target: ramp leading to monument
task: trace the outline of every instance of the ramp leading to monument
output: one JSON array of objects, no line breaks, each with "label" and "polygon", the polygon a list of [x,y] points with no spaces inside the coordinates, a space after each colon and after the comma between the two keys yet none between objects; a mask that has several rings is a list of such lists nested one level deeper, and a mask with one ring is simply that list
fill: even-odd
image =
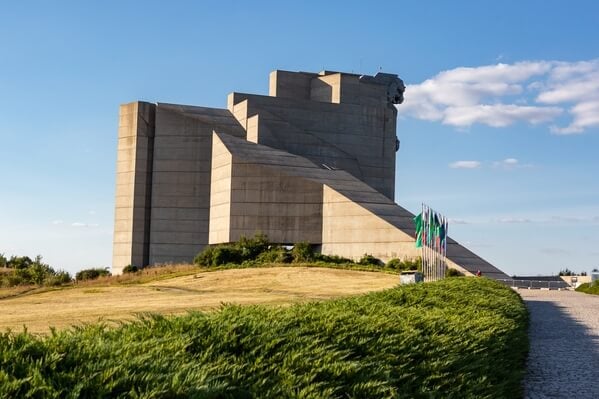
[{"label": "ramp leading to monument", "polygon": [[[250,233],[247,229],[241,228],[249,213],[262,218],[261,231],[267,234],[273,242],[291,243],[276,226],[290,222],[281,220],[292,216],[304,221],[322,219],[322,224],[312,223],[312,229],[320,227],[320,231],[309,231],[306,236],[313,237],[312,242],[321,242],[322,253],[340,255],[356,259],[367,253],[386,261],[392,258],[414,258],[420,255],[420,250],[415,247],[415,230],[413,220],[414,215],[350,174],[341,170],[330,170],[319,166],[303,157],[220,133],[215,133],[213,140],[213,158],[223,159],[224,154],[228,154],[226,166],[231,169],[231,187],[237,187],[238,192],[228,196],[228,202],[211,205],[211,233],[214,219],[219,219],[220,235],[222,241],[215,239],[209,243],[228,242],[240,235]],[[486,276],[498,279],[509,278],[506,274],[453,240],[448,239],[447,264],[467,274],[474,274],[479,270]],[[236,186],[235,178],[244,181],[250,181],[254,187],[269,187],[271,200],[252,201],[250,186]],[[282,194],[293,192],[300,190],[311,197],[312,208],[301,207],[305,199],[294,201],[281,201]],[[284,181],[301,181],[301,187],[292,188],[279,185]],[[229,222],[229,234],[222,234],[224,216]],[[319,194],[322,196],[317,210],[315,199]],[[278,201],[279,211],[273,211],[273,205]],[[245,209],[236,214],[235,209]]]}]

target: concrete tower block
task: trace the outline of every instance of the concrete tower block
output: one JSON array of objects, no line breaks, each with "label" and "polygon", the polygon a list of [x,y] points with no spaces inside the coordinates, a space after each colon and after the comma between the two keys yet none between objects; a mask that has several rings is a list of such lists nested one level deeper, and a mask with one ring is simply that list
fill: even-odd
[{"label": "concrete tower block", "polygon": [[120,106],[116,184],[115,218],[113,248],[113,274],[119,274],[126,265],[146,266],[149,262],[149,237],[150,207],[152,179],[152,162],[155,128],[155,105],[143,102],[134,102]]}]

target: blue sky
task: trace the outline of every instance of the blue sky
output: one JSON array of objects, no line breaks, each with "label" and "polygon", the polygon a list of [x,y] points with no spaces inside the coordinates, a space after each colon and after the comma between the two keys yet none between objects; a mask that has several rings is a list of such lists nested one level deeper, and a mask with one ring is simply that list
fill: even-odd
[{"label": "blue sky", "polygon": [[413,2],[279,2],[108,1],[91,3],[82,1],[34,2],[1,2],[0,8],[0,253],[34,256],[39,253],[54,267],[74,271],[85,267],[110,266],[118,104],[139,100],[226,107],[226,95],[232,91],[267,94],[269,72],[274,69],[318,71],[323,69],[372,74],[380,70],[398,74],[407,83],[406,102],[399,107],[398,134],[402,144],[397,160],[396,201],[416,213],[423,201],[450,217],[450,235],[511,275],[555,273],[563,268],[588,271],[599,266],[599,4],[593,1]]}]

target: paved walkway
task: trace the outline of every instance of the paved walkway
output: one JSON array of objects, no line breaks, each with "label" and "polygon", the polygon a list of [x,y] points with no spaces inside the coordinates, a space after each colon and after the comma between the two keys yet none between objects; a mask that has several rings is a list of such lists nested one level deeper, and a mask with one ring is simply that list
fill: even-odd
[{"label": "paved walkway", "polygon": [[530,350],[528,364],[528,371],[525,381],[525,398],[599,398],[599,296],[590,295],[569,291],[525,290],[519,290],[530,312]]}]

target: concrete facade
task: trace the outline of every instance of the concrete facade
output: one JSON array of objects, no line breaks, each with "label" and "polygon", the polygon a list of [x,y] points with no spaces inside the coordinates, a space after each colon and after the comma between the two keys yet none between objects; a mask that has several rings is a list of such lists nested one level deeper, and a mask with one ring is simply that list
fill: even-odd
[{"label": "concrete facade", "polygon": [[[395,180],[395,154],[399,144],[396,134],[396,105],[403,101],[404,83],[395,75],[379,73],[375,77],[326,71],[318,73],[275,71],[270,74],[269,96],[235,93],[229,94],[227,110],[168,104],[131,103],[122,106],[119,130],[113,272],[118,273],[128,264],[142,266],[166,263],[189,262],[205,245],[231,242],[258,232],[266,233],[272,242],[287,244],[303,241],[312,242],[321,252],[357,259],[367,252],[386,261],[392,258],[414,258],[421,253],[415,247],[413,215],[394,202]],[[448,246],[448,264],[467,274],[480,269],[487,276],[505,278],[503,273],[451,239]]]}]

